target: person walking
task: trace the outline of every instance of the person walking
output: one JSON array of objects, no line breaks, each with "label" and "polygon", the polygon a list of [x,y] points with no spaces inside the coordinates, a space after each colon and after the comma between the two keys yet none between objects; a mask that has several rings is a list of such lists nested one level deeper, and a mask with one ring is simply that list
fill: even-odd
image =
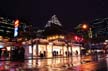
[{"label": "person walking", "polygon": [[18,51],[18,53],[20,60],[24,60],[25,58],[25,51],[24,47],[20,47]]},{"label": "person walking", "polygon": [[76,49],[76,55],[78,55],[78,51]]}]

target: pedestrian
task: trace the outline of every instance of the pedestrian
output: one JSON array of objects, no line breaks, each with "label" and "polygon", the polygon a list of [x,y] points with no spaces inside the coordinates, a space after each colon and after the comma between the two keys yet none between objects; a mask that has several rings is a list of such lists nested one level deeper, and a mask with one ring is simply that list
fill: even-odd
[{"label": "pedestrian", "polygon": [[76,55],[78,55],[78,51],[76,49]]},{"label": "pedestrian", "polygon": [[40,51],[40,57],[43,58],[44,54]]},{"label": "pedestrian", "polygon": [[20,58],[20,60],[24,60],[25,56],[25,51],[24,47],[20,47],[18,51],[18,54]]},{"label": "pedestrian", "polygon": [[67,51],[65,51],[65,55],[67,56]]},{"label": "pedestrian", "polygon": [[19,47],[16,47],[15,50],[15,59],[18,60],[19,56],[18,51],[19,53]]},{"label": "pedestrian", "polygon": [[11,57],[10,57],[12,61],[16,60],[15,55],[15,51],[16,53],[15,48],[17,47],[12,47],[11,53]]},{"label": "pedestrian", "polygon": [[4,56],[7,57],[9,56],[9,54],[7,50],[4,51]]},{"label": "pedestrian", "polygon": [[44,57],[46,57],[46,51],[44,51]]}]

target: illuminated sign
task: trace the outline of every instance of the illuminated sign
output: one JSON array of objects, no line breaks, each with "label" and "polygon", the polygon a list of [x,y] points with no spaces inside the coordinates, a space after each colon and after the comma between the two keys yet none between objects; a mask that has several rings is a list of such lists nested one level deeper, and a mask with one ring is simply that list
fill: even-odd
[{"label": "illuminated sign", "polygon": [[18,36],[18,32],[19,20],[16,20],[14,24],[14,37],[17,37]]},{"label": "illuminated sign", "polygon": [[19,26],[19,20],[16,20],[14,26],[17,27]]},{"label": "illuminated sign", "polygon": [[14,31],[14,37],[18,36],[18,28],[15,28]]}]

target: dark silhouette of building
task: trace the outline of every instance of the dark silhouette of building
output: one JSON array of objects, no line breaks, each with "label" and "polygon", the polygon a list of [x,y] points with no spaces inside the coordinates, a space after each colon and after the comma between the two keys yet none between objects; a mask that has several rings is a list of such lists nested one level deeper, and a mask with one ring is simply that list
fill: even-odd
[{"label": "dark silhouette of building", "polygon": [[98,19],[97,19],[91,22],[90,25],[94,27],[92,27],[93,33],[93,38],[96,42],[100,42],[98,41],[102,42],[106,40],[104,39],[108,39],[107,35],[108,37],[108,18],[100,18]]},{"label": "dark silhouette of building", "polygon": [[44,36],[48,36],[57,35],[61,35],[65,33],[64,29],[62,25],[58,19],[56,15],[53,15],[49,21],[47,23],[44,28],[44,33],[43,31]]},{"label": "dark silhouette of building", "polygon": [[[0,17],[0,36],[3,36],[3,38],[7,37],[8,38],[14,38],[15,26],[15,20],[10,19],[2,17]],[[20,21],[19,20],[18,32],[18,36],[16,37],[20,37],[22,35],[21,32],[25,32],[26,24]]]},{"label": "dark silhouette of building", "polygon": [[4,17],[0,17],[0,36],[10,37],[14,37],[11,35],[14,35],[14,25],[12,20],[3,18]]}]

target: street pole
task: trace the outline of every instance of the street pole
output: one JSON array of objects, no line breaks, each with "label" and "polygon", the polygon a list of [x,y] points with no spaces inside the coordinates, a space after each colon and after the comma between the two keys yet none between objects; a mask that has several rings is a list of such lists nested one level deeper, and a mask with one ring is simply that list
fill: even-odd
[{"label": "street pole", "polygon": [[92,55],[91,45],[92,33],[92,28],[90,26],[88,36],[89,36],[89,40],[90,52]]}]

